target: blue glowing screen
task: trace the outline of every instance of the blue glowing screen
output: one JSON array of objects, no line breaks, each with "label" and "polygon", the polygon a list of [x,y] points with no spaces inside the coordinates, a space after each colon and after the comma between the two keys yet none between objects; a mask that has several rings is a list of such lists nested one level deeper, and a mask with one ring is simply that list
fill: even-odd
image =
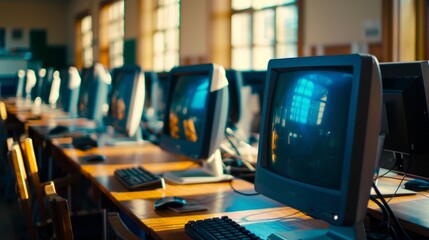
[{"label": "blue glowing screen", "polygon": [[272,105],[271,118],[271,146],[269,167],[276,173],[298,181],[329,188],[339,189],[343,164],[344,150],[349,112],[349,107],[353,76],[350,71],[308,70],[278,73]]}]

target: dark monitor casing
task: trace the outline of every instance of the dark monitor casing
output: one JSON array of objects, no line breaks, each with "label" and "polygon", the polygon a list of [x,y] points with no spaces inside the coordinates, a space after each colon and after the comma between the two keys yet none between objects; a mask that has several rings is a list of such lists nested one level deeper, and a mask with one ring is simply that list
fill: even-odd
[{"label": "dark monitor casing", "polygon": [[383,157],[380,164],[383,167],[396,170],[419,177],[429,178],[429,161],[427,160],[429,156],[429,89],[429,65],[428,61],[418,61],[414,62],[403,62],[381,63],[380,68],[383,81],[383,100],[385,111],[384,111],[382,128],[386,133]]},{"label": "dark monitor casing", "polygon": [[[126,65],[112,70],[112,78],[111,91],[109,97],[109,109],[107,117],[107,121],[108,125],[112,125],[116,131],[124,133],[129,137],[134,137],[139,128],[145,101],[145,78],[141,68],[139,66],[131,65]],[[119,97],[125,102],[125,106],[123,119],[119,119],[113,112],[113,97]],[[120,96],[113,95],[118,93]]]},{"label": "dark monitor casing", "polygon": [[228,118],[227,125],[230,127],[234,128],[235,126],[240,120],[242,113],[241,90],[241,89],[243,85],[243,81],[241,72],[233,69],[229,69],[227,70],[226,71],[226,76],[228,80],[229,98],[229,103]]},{"label": "dark monitor casing", "polygon": [[[226,78],[223,80],[218,66],[213,64],[202,64],[204,65],[182,66],[173,68],[170,72],[170,84],[165,113],[164,122],[160,143],[161,148],[169,152],[185,156],[195,160],[202,159],[206,159],[214,153],[219,147],[221,141],[224,137],[224,133],[226,122],[228,105],[228,91]],[[209,80],[209,91],[204,108],[205,112],[201,120],[204,124],[203,131],[198,141],[194,142],[173,138],[169,133],[169,111],[178,78],[189,75],[196,75],[205,75]]]},{"label": "dark monitor casing", "polygon": [[104,66],[100,64],[96,64],[89,68],[82,69],[81,78],[81,83],[79,92],[78,111],[78,116],[87,118],[95,121],[101,124],[103,121],[103,105],[106,104],[107,100],[109,86],[111,82],[111,78],[110,74]]},{"label": "dark monitor casing", "polygon": [[[357,223],[361,223],[365,216],[375,167],[379,126],[381,115],[381,87],[378,63],[376,59],[368,55],[353,55],[309,57],[285,59],[274,59],[269,62],[267,80],[265,89],[257,169],[255,183],[255,191],[306,213],[313,217],[327,221],[332,226],[352,226]],[[271,151],[270,147],[271,139],[270,129],[272,110],[272,100],[279,74],[283,72],[306,70],[324,70],[341,71],[345,69],[350,69],[353,76],[350,101],[346,127],[343,160],[343,166],[341,170],[341,181],[339,189],[326,188],[298,181],[272,172],[268,167]],[[284,161],[284,159],[277,159],[277,161]]]},{"label": "dark monitor casing", "polygon": [[60,87],[60,92],[58,100],[57,105],[60,108],[64,111],[69,113],[72,115],[77,115],[77,109],[79,97],[79,93],[81,82],[81,77],[77,68],[75,67],[69,67],[69,68],[62,70],[60,73],[61,82]]}]

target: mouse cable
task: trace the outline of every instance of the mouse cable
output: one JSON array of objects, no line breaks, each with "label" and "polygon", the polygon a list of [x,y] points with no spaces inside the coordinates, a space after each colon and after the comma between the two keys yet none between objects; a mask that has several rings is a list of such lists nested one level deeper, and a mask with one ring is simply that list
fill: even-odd
[{"label": "mouse cable", "polygon": [[254,196],[259,195],[261,194],[256,192],[250,193],[242,192],[238,190],[235,188],[234,187],[232,184],[232,180],[233,181],[232,179],[230,182],[229,180],[229,184],[232,190],[237,193],[241,195],[248,196]]},{"label": "mouse cable", "polygon": [[379,198],[385,207],[389,214],[389,215],[395,224],[399,229],[403,236],[407,239],[411,239],[411,238],[407,233],[391,209],[388,203],[387,203],[382,195],[374,182],[372,183],[372,187],[376,193],[378,198]]},{"label": "mouse cable", "polygon": [[[381,224],[379,225],[383,226],[383,224],[386,228],[386,233],[384,238],[382,239],[385,239],[390,235],[389,232],[390,231],[392,226],[391,227],[390,220],[390,216],[387,210],[383,204],[374,197],[372,196],[370,196],[370,200],[376,204],[381,210],[383,214],[383,219]],[[370,225],[369,227],[371,227]]]}]

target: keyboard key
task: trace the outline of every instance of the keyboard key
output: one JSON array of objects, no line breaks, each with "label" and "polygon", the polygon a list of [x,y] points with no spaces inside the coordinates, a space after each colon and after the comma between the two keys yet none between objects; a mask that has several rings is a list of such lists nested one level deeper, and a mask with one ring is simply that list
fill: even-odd
[{"label": "keyboard key", "polygon": [[165,184],[163,178],[150,172],[142,167],[135,167],[129,168],[119,169],[115,170],[114,175],[128,190],[133,191],[148,190],[160,188],[165,188]]},{"label": "keyboard key", "polygon": [[253,240],[262,239],[257,236],[233,220],[226,216],[219,218],[211,218],[202,220],[194,221],[189,221],[185,226],[185,231],[188,235],[194,239],[201,240],[234,239],[246,239]]}]

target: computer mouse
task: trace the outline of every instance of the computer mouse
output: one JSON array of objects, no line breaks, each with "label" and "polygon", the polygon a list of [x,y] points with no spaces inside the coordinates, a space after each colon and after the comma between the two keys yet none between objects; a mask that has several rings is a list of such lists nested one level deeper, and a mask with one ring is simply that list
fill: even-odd
[{"label": "computer mouse", "polygon": [[69,129],[67,126],[64,126],[60,125],[55,127],[49,131],[49,134],[61,134],[66,133],[70,130]]},{"label": "computer mouse", "polygon": [[83,136],[81,137],[75,137],[72,139],[72,143],[73,147],[80,150],[85,151],[89,150],[98,146],[98,145],[97,141],[93,139],[89,136]]},{"label": "computer mouse", "polygon": [[155,210],[158,210],[170,207],[175,208],[183,207],[183,206],[187,204],[186,200],[180,197],[172,196],[168,196],[170,197],[164,197],[157,200],[156,200],[154,204]]},{"label": "computer mouse", "polygon": [[91,154],[93,155],[88,155],[80,158],[85,162],[101,162],[105,160],[105,156],[100,154]]},{"label": "computer mouse", "polygon": [[405,189],[418,192],[419,191],[424,191],[429,190],[429,182],[424,180],[418,179],[413,179],[415,180],[410,180],[405,183],[404,185]]}]

